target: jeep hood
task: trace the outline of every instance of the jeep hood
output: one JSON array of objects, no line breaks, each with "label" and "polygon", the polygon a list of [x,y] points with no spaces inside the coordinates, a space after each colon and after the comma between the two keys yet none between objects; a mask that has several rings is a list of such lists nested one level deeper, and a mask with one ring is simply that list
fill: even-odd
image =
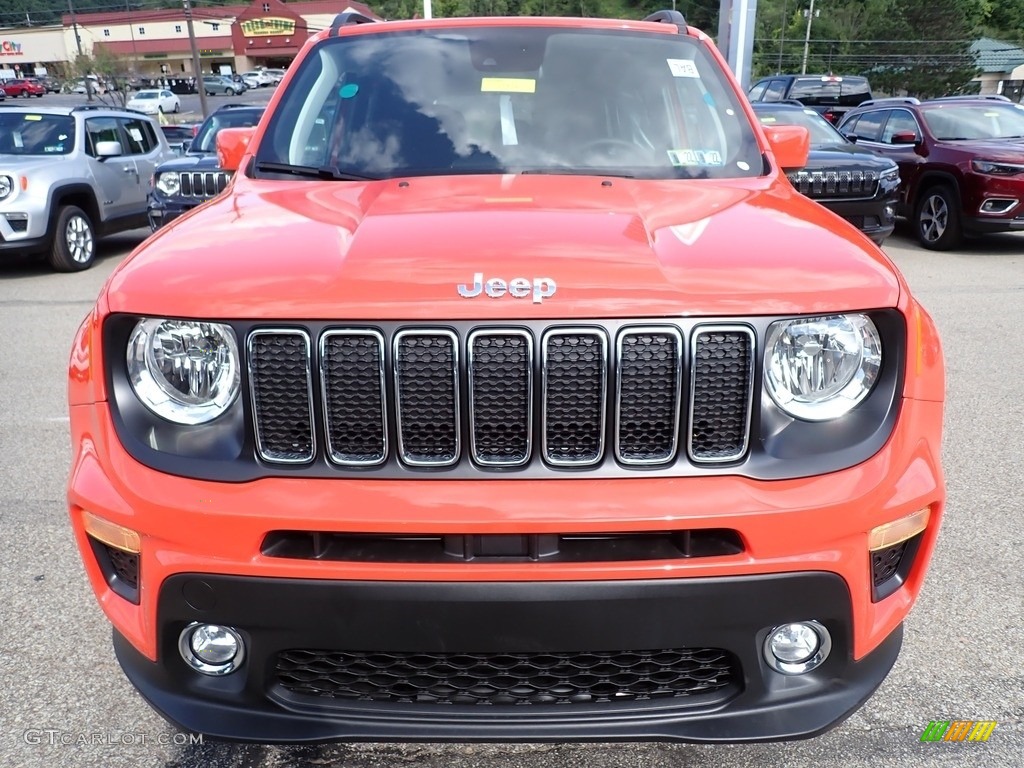
[{"label": "jeep hood", "polygon": [[210,171],[219,169],[219,161],[216,153],[208,153],[200,154],[187,154],[160,164],[156,172],[161,173],[175,171],[191,171],[195,170]]},{"label": "jeep hood", "polygon": [[[505,175],[414,178],[368,182],[251,180],[239,174],[231,191],[158,232],[121,265],[108,282],[107,299],[110,311],[214,318],[405,320],[658,317],[827,312],[897,306],[901,281],[888,259],[849,225],[794,191],[784,180],[650,181],[582,176]],[[476,275],[532,288],[491,297],[484,290],[471,297]],[[550,281],[557,289],[547,298],[533,290],[537,280]]]}]

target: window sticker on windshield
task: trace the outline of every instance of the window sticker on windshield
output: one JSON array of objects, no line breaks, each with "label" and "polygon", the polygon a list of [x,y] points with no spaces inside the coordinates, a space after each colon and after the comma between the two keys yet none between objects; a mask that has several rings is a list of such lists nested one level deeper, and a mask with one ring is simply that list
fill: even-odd
[{"label": "window sticker on windshield", "polygon": [[683,149],[677,149],[675,150],[667,150],[668,157],[673,166],[719,166],[724,165],[721,153],[715,150]]},{"label": "window sticker on windshield", "polygon": [[29,121],[42,121],[42,115],[29,114],[24,116],[24,120]]},{"label": "window sticker on windshield", "polygon": [[339,90],[338,94],[340,98],[345,99],[353,98],[359,91],[359,85],[355,83],[349,83],[342,86]]},{"label": "window sticker on windshield", "polygon": [[481,81],[481,92],[516,93],[535,93],[536,89],[536,80],[532,78],[511,78],[483,77]]},{"label": "window sticker on windshield", "polygon": [[700,77],[698,70],[694,61],[686,59],[666,59],[671,72],[674,77],[696,78]]},{"label": "window sticker on windshield", "polygon": [[136,127],[129,127],[127,130],[132,139],[138,142],[142,142],[143,140],[142,133],[140,129]]},{"label": "window sticker on windshield", "polygon": [[987,112],[983,114],[986,117],[999,117],[999,113],[997,112]]},{"label": "window sticker on windshield", "polygon": [[759,121],[763,124],[771,124],[776,122],[776,118],[774,116],[764,115],[759,117]]}]

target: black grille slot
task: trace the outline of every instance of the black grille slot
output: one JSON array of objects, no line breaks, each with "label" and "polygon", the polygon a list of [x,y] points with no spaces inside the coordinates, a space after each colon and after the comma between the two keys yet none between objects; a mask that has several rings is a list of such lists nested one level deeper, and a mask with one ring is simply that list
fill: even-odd
[{"label": "black grille slot", "polygon": [[875,587],[879,587],[893,577],[898,571],[905,552],[909,543],[905,541],[896,545],[871,553],[873,583]]},{"label": "black grille slot", "polygon": [[745,551],[742,540],[736,531],[728,529],[694,529],[694,530],[569,534],[418,534],[412,533],[358,534],[321,531],[274,531],[266,535],[261,547],[262,554],[269,557],[320,561],[390,563],[513,562],[610,562],[672,560],[736,555]]},{"label": "black grille slot", "polygon": [[617,455],[620,461],[630,464],[656,464],[671,460],[676,454],[679,423],[681,360],[681,336],[675,329],[630,329],[619,338],[619,354]]},{"label": "black grille slot", "polygon": [[698,328],[695,333],[692,352],[692,396],[690,426],[690,454],[695,461],[715,462],[740,459],[746,451],[752,395],[753,332],[746,328]]},{"label": "black grille slot", "polygon": [[396,335],[395,348],[395,376],[397,397],[398,429],[403,461],[415,465],[430,465],[443,466],[455,463],[459,456],[459,428],[457,362],[457,339],[453,333],[446,331],[403,331]]},{"label": "black grille slot", "polygon": [[709,647],[659,650],[528,653],[455,653],[326,651],[296,649],[278,653],[275,674],[278,683],[293,694],[339,700],[401,704],[475,706],[520,706],[622,704],[631,702],[713,696],[738,687],[741,675],[738,662],[726,651]]},{"label": "black grille slot", "polygon": [[472,334],[469,342],[470,412],[473,458],[482,464],[513,466],[524,464],[530,458],[532,407],[532,338],[528,333],[520,331],[483,331]]},{"label": "black grille slot", "polygon": [[309,340],[304,331],[259,331],[252,334],[249,341],[249,365],[257,443],[260,456],[267,461],[291,463],[311,461],[314,451],[314,442],[312,429],[310,355]]},{"label": "black grille slot", "polygon": [[605,422],[607,354],[607,342],[603,333],[591,331],[548,332],[544,340],[544,399],[543,408],[544,430],[544,456],[551,464],[584,466],[598,462],[603,454]]},{"label": "black grille slot", "polygon": [[385,426],[383,337],[375,331],[333,331],[323,335],[321,364],[329,455],[332,461],[342,464],[368,465],[379,464],[386,459],[386,433]]}]

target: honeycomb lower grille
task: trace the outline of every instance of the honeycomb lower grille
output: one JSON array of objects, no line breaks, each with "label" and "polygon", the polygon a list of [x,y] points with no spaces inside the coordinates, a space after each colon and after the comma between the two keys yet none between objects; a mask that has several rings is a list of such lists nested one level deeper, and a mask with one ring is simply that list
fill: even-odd
[{"label": "honeycomb lower grille", "polygon": [[566,653],[397,653],[303,650],[290,650],[278,654],[275,673],[278,684],[294,694],[340,700],[430,705],[497,706],[590,705],[674,699],[712,694],[740,684],[739,663],[726,651],[712,648]]}]

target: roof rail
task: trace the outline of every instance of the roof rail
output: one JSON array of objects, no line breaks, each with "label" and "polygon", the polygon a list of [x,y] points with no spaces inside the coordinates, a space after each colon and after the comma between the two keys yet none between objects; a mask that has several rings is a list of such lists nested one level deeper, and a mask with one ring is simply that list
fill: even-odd
[{"label": "roof rail", "polygon": [[857,105],[857,107],[886,104],[903,104],[918,105],[922,102],[918,98],[914,97],[887,97],[889,98],[872,99],[866,100]]},{"label": "roof rail", "polygon": [[687,26],[686,20],[680,11],[673,10],[660,10],[649,15],[642,20],[646,22],[661,22],[675,24],[680,34],[685,34]]},{"label": "roof rail", "polygon": [[1012,103],[1012,100],[1001,94],[985,94],[983,95],[978,94],[974,95],[957,95],[938,97],[931,99],[931,101],[973,101],[982,100]]},{"label": "roof rail", "polygon": [[330,30],[329,36],[337,36],[341,27],[355,24],[374,23],[376,20],[354,11],[347,11],[337,15],[333,21]]}]

